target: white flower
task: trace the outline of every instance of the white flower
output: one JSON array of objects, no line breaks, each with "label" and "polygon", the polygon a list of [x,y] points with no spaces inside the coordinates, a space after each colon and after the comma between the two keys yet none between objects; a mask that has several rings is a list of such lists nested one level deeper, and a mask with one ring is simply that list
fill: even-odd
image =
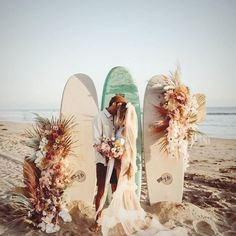
[{"label": "white flower", "polygon": [[55,205],[52,209],[53,212],[56,212],[56,208]]},{"label": "white flower", "polygon": [[42,221],[41,223],[36,226],[39,228],[41,228],[42,231],[45,231],[46,229],[46,223]]},{"label": "white flower", "polygon": [[35,158],[34,163],[35,163],[37,167],[38,165],[39,167],[40,163],[45,156],[46,154],[45,150],[44,152],[40,151],[38,151],[34,154],[36,155],[36,160]]},{"label": "white flower", "polygon": [[50,224],[46,224],[46,231],[45,229],[46,233],[54,233],[59,231],[60,230],[60,226],[56,224],[55,226],[53,223],[48,223]]},{"label": "white flower", "polygon": [[50,205],[51,203],[51,199],[47,199],[47,201]]},{"label": "white flower", "polygon": [[31,211],[28,211],[27,214],[28,217],[30,218],[32,216]]},{"label": "white flower", "polygon": [[126,104],[126,108],[129,108],[132,104],[129,102]]},{"label": "white flower", "polygon": [[56,224],[51,223],[52,219],[54,216],[51,214],[48,215],[42,218],[42,222],[40,224],[39,223],[37,227],[40,228],[41,228],[42,231],[46,231],[46,233],[51,233],[58,232],[60,230],[60,226],[58,225],[54,225]]},{"label": "white flower", "polygon": [[48,141],[44,136],[40,142],[39,149],[40,147],[41,151],[43,151],[48,142]]},{"label": "white flower", "polygon": [[48,141],[44,136],[41,141],[42,142],[46,144],[48,143]]},{"label": "white flower", "polygon": [[185,140],[181,140],[179,143],[179,149],[180,153],[181,153],[185,155],[186,155],[188,147],[188,142]]},{"label": "white flower", "polygon": [[37,158],[43,158],[45,154],[44,152],[38,151],[37,151],[35,155],[36,155]]},{"label": "white flower", "polygon": [[35,160],[37,157],[36,158],[36,153],[35,153],[31,154],[31,155],[29,159]]},{"label": "white flower", "polygon": [[60,139],[57,138],[56,141],[57,145],[58,144],[60,143]]},{"label": "white flower", "polygon": [[43,157],[44,156],[36,158],[34,162],[36,165],[40,163],[42,161]]},{"label": "white flower", "polygon": [[157,88],[160,89],[158,88],[163,88],[163,85],[161,84],[156,83],[156,84],[151,85],[151,88],[155,88],[153,89]]},{"label": "white flower", "polygon": [[182,140],[181,142],[180,140],[179,147],[179,151],[183,159],[184,168],[184,172],[188,166],[188,161],[189,157],[188,150],[188,141],[186,140]]},{"label": "white flower", "polygon": [[53,126],[53,128],[52,126],[53,130],[58,130],[60,128],[57,126]]},{"label": "white flower", "polygon": [[125,144],[125,140],[126,139],[122,138],[120,140],[121,145],[124,145]]},{"label": "white flower", "polygon": [[162,88],[165,90],[165,91],[175,89],[175,87],[170,85],[167,85]]},{"label": "white flower", "polygon": [[62,218],[64,222],[71,222],[72,220],[71,216],[66,209],[64,209],[59,212],[59,216]]},{"label": "white flower", "polygon": [[40,150],[42,150],[42,152],[46,144],[42,142],[41,141],[39,146]]},{"label": "white flower", "polygon": [[46,223],[51,223],[52,220],[54,216],[51,212],[50,214],[48,214],[44,217],[41,219]]},{"label": "white flower", "polygon": [[50,131],[49,130],[45,130],[44,132],[46,135],[50,134]]}]

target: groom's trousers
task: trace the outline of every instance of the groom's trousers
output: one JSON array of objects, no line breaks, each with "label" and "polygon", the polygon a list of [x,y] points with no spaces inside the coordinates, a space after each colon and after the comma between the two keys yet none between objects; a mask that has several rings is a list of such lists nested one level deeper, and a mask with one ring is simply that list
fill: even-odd
[{"label": "groom's trousers", "polygon": [[[105,188],[105,182],[106,178],[107,166],[103,166],[105,165],[101,163],[97,163],[96,165],[96,169],[97,187],[97,194],[95,200],[96,211],[98,210],[101,198],[103,196]],[[114,192],[117,184],[117,177],[115,168],[114,168],[111,176],[110,183],[112,185],[112,189]]]}]

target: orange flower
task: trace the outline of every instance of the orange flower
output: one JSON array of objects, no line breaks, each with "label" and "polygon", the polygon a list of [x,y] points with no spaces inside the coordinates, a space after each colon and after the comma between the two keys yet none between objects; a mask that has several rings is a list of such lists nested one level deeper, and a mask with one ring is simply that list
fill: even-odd
[{"label": "orange flower", "polygon": [[188,101],[189,95],[189,91],[188,87],[182,85],[182,86],[177,87],[174,91],[176,101],[181,104],[186,105]]}]

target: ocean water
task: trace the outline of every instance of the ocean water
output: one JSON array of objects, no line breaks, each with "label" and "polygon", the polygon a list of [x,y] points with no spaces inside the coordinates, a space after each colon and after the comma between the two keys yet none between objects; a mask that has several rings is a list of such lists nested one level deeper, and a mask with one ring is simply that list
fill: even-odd
[{"label": "ocean water", "polygon": [[0,109],[0,121],[10,121],[15,122],[32,123],[37,114],[43,117],[47,118],[51,118],[52,116],[57,117],[59,117],[59,110],[57,109],[16,109],[12,110],[4,109]]},{"label": "ocean water", "polygon": [[206,118],[199,126],[200,130],[208,135],[208,136],[213,137],[219,138],[236,139],[236,107],[208,107],[207,109],[207,113]]},{"label": "ocean water", "polygon": [[[236,139],[236,107],[207,107],[207,113],[206,118],[199,126],[200,131],[204,132],[210,137],[222,138],[231,139]],[[33,110],[27,109],[18,110],[0,110],[0,121],[26,122],[33,122],[35,115],[35,113],[40,115],[44,117],[51,118],[52,116],[59,117],[59,109],[37,109]]]}]

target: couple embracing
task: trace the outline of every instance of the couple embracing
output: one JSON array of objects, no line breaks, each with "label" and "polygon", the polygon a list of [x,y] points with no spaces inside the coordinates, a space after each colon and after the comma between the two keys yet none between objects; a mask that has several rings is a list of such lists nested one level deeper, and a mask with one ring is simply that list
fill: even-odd
[{"label": "couple embracing", "polygon": [[[187,235],[186,230],[180,227],[170,230],[161,225],[156,217],[145,212],[142,208],[136,193],[135,175],[136,169],[136,142],[138,131],[138,125],[135,107],[122,96],[116,95],[110,99],[109,107],[106,108],[98,114],[94,121],[94,145],[100,145],[102,137],[107,137],[119,142],[117,143],[122,143],[124,151],[119,155],[114,158],[106,153],[99,149],[96,150],[96,166],[97,188],[97,193],[95,197],[96,217],[95,223],[90,228],[91,231],[96,232],[101,231],[103,235]],[[109,206],[103,210],[109,185],[111,184],[112,194],[113,192],[112,200]]]}]

